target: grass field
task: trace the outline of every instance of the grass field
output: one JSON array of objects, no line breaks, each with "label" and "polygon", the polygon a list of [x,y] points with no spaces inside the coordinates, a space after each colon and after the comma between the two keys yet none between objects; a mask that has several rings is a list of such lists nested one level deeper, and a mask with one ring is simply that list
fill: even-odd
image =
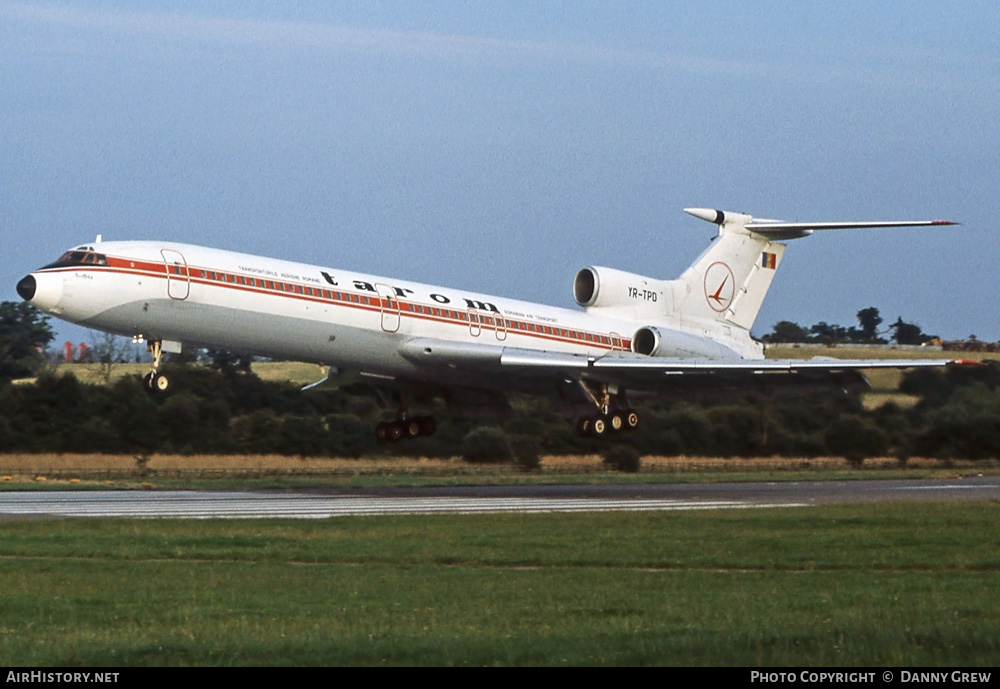
[{"label": "grass field", "polygon": [[[251,369],[263,380],[288,381],[298,385],[304,385],[321,380],[326,374],[326,367],[298,362],[255,362]],[[93,384],[101,384],[105,382],[101,364],[60,364],[51,366],[47,369],[56,374],[71,373],[82,382]],[[114,364],[111,371],[111,381],[127,376],[143,376],[150,370],[151,364],[145,363]],[[19,383],[30,383],[35,379],[20,379]]]},{"label": "grass field", "polygon": [[[1000,660],[1000,547],[997,504],[894,503],[783,509],[612,514],[438,516],[248,521],[0,520],[0,657],[10,666],[257,665],[602,665],[859,666],[994,665]],[[453,459],[304,459],[275,456],[178,456],[0,455],[0,489],[87,487],[266,487],[643,481],[802,480],[1000,473],[1000,464],[874,459],[850,471],[842,458],[798,459],[646,458],[638,476],[609,473],[597,457],[545,457],[540,472],[522,473],[512,467],[472,466]],[[319,367],[301,364],[255,364],[260,377],[308,383],[323,377]],[[801,356],[849,354],[866,358],[888,358],[888,351],[809,350]],[[892,377],[873,378],[876,393],[899,402]],[[65,366],[82,379],[100,382],[97,370]],[[114,376],[145,372],[145,365],[115,367]]]},{"label": "grass field", "polygon": [[1000,546],[995,503],[819,506],[814,508],[621,514],[431,516],[335,519],[316,521],[131,521],[49,520],[0,522],[0,657],[10,666],[237,665],[771,665],[840,666],[995,665],[1000,659]]},{"label": "grass field", "polygon": [[786,346],[782,347],[768,347],[766,351],[766,359],[805,359],[815,357],[828,357],[844,359],[894,359],[925,360],[929,359],[948,360],[970,360],[999,359],[1000,354],[984,352],[962,352],[927,349],[897,349],[890,346],[876,347],[808,347]]},{"label": "grass field", "polygon": [[894,457],[868,458],[859,469],[840,457],[789,458],[783,457],[740,458],[646,456],[639,473],[611,472],[598,455],[542,456],[540,469],[526,472],[511,464],[470,464],[458,458],[426,458],[376,457],[360,459],[304,458],[275,455],[161,455],[41,454],[0,454],[0,490],[177,488],[194,489],[241,489],[321,487],[513,484],[674,483],[725,481],[767,481],[935,478],[1000,474],[1000,460],[963,461],[911,458],[904,464]]}]

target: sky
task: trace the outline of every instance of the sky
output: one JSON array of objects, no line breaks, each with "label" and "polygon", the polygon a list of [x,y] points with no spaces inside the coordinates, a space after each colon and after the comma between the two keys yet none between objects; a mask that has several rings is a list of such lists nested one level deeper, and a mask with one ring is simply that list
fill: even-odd
[{"label": "sky", "polygon": [[[0,300],[17,300],[15,282],[69,247],[94,240],[155,239],[192,243],[573,308],[571,285],[577,269],[597,264],[665,280],[678,276],[708,244],[716,227],[683,214],[683,207],[709,207],[792,221],[949,219],[961,226],[820,233],[790,243],[753,332],[763,336],[777,322],[856,324],[857,311],[875,305],[887,325],[899,317],[941,337],[1000,340],[998,260],[1000,244],[994,218],[1000,179],[1000,13],[993,2],[556,2],[6,2],[0,4]],[[86,339],[86,330],[56,324],[59,338]]]}]

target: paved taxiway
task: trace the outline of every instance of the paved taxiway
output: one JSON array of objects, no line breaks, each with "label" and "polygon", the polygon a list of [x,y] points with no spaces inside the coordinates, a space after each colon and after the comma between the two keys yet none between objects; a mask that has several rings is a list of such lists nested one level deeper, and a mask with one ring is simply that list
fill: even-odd
[{"label": "paved taxiway", "polygon": [[565,486],[501,486],[308,490],[273,492],[155,491],[54,491],[0,492],[0,519],[35,517],[236,518],[323,518],[361,515],[512,512],[527,513],[598,511],[640,511],[742,509],[769,507],[802,507],[824,503],[854,503],[880,501],[1000,501],[1000,477],[977,477],[945,480],[870,481]]}]

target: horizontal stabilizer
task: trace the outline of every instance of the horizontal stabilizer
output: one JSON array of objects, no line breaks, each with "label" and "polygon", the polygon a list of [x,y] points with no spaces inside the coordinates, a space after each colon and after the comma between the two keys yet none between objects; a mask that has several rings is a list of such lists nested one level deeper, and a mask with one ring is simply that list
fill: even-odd
[{"label": "horizontal stabilizer", "polygon": [[889,221],[867,222],[833,222],[811,223],[795,223],[768,221],[753,222],[746,225],[747,229],[761,232],[797,229],[823,230],[901,227],[958,225],[956,222],[940,220],[925,220],[923,221]]},{"label": "horizontal stabilizer", "polygon": [[736,224],[761,235],[776,239],[789,239],[807,236],[817,230],[857,229],[932,226],[947,226],[960,224],[952,221],[940,220],[891,221],[831,222],[789,222],[767,219],[756,219],[751,216],[743,214],[704,208],[686,208],[685,212],[700,219],[720,225],[727,224]]},{"label": "horizontal stabilizer", "polygon": [[945,226],[959,224],[951,221],[935,220],[910,221],[841,222],[794,223],[762,220],[748,223],[746,229],[765,236],[783,239],[788,239],[806,236],[817,230],[857,229],[932,226]]}]

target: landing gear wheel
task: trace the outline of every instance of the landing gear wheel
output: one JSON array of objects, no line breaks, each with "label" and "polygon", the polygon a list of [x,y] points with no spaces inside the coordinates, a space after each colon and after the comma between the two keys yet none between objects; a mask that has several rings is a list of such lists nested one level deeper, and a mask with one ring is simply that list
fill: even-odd
[{"label": "landing gear wheel", "polygon": [[408,438],[416,438],[422,434],[422,428],[418,418],[414,418],[403,421],[398,422],[403,429],[403,437]]},{"label": "landing gear wheel", "polygon": [[169,380],[165,375],[157,373],[152,376],[152,387],[156,392],[161,393],[165,392],[169,387]]},{"label": "landing gear wheel", "polygon": [[608,432],[608,425],[605,416],[598,416],[591,419],[591,431],[594,436],[602,437]]},{"label": "landing gear wheel", "polygon": [[152,394],[161,393],[166,392],[170,384],[168,378],[162,374],[151,372],[144,376],[143,381],[145,388]]},{"label": "landing gear wheel", "polygon": [[405,429],[402,422],[389,423],[388,435],[390,443],[396,443],[405,437]]},{"label": "landing gear wheel", "polygon": [[407,440],[422,436],[426,437],[433,435],[436,430],[436,422],[433,417],[423,416],[389,422],[381,422],[376,425],[376,438],[379,443],[395,443],[401,440]]},{"label": "landing gear wheel", "polygon": [[623,414],[620,412],[611,412],[606,418],[609,427],[611,431],[616,432],[620,431],[624,427],[625,421]]},{"label": "landing gear wheel", "polygon": [[632,409],[628,409],[623,413],[625,414],[624,419],[625,420],[624,429],[631,431],[638,427],[639,423],[639,417],[636,411]]},{"label": "landing gear wheel", "polygon": [[581,437],[589,437],[592,433],[592,419],[588,417],[580,417],[577,421],[576,426],[576,430]]},{"label": "landing gear wheel", "polygon": [[376,430],[376,436],[380,443],[396,443],[404,437],[405,433],[405,428],[400,422],[382,422],[377,425]]}]

